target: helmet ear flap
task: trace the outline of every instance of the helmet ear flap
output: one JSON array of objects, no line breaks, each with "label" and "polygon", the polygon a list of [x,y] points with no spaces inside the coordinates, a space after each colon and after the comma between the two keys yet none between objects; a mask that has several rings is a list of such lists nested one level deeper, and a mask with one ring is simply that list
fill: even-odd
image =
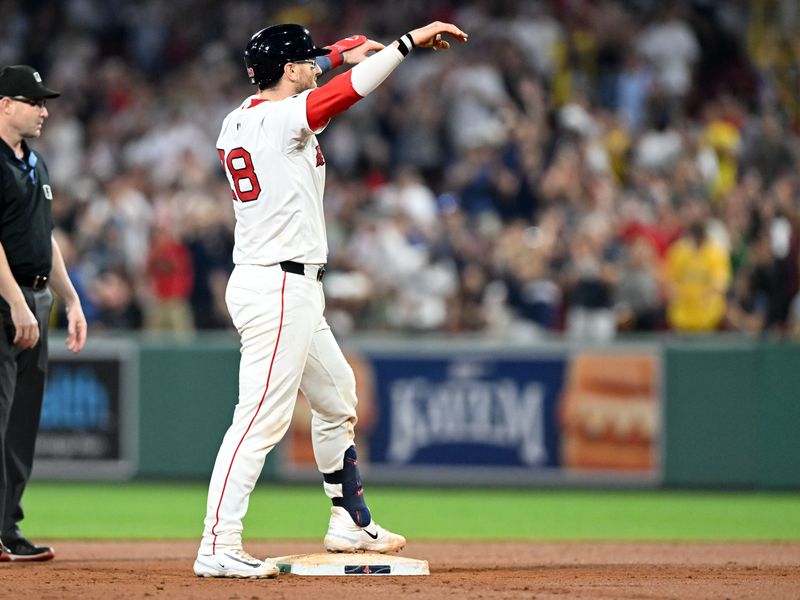
[{"label": "helmet ear flap", "polygon": [[266,60],[260,63],[255,63],[247,64],[247,73],[251,83],[258,86],[262,89],[271,85],[280,79],[283,73],[283,68],[287,61],[281,60]]}]

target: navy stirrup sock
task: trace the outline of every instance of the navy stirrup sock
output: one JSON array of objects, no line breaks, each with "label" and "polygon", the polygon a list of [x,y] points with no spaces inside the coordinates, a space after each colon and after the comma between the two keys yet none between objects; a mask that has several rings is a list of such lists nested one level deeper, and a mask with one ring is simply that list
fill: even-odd
[{"label": "navy stirrup sock", "polygon": [[371,521],[371,514],[366,504],[361,480],[357,465],[356,446],[352,446],[345,451],[342,469],[329,474],[323,474],[324,481],[329,484],[341,484],[342,497],[332,498],[333,506],[339,506],[347,510],[354,522],[361,527],[369,525]]}]

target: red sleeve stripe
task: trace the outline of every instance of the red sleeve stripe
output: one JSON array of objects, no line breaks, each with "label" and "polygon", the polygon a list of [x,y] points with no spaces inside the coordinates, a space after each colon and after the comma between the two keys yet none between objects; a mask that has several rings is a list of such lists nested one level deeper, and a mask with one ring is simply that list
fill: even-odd
[{"label": "red sleeve stripe", "polygon": [[349,71],[335,77],[328,83],[312,91],[307,98],[306,108],[308,124],[313,131],[320,129],[334,116],[346,110],[362,98],[354,89],[351,80],[351,72]]}]

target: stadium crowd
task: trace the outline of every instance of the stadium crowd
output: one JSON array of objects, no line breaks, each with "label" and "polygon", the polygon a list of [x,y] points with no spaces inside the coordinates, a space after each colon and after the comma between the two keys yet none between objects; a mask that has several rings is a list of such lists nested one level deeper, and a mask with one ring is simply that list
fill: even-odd
[{"label": "stadium crowd", "polygon": [[336,119],[320,137],[328,168],[326,203],[330,257],[325,282],[328,319],[338,334],[367,330],[471,332],[528,339],[556,330],[578,339],[605,340],[622,332],[727,330],[800,336],[800,152],[800,9],[794,1],[519,0],[453,1],[348,0],[331,2],[53,0],[39,3],[0,0],[0,64],[33,63],[63,96],[51,104],[44,135],[36,144],[47,157],[56,196],[53,207],[60,244],[91,328],[191,330],[230,327],[223,294],[230,270],[233,229],[231,194],[213,144],[224,116],[252,91],[243,70],[242,48],[259,25],[300,21],[322,45],[357,32],[387,43],[400,32],[434,19],[452,21],[471,34],[469,43],[437,57],[418,50],[373,94]]}]

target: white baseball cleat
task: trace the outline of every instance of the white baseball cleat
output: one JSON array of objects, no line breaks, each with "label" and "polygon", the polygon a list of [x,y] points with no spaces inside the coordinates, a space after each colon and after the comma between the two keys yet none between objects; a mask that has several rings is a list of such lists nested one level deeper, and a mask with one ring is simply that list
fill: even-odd
[{"label": "white baseball cleat", "polygon": [[324,539],[325,549],[329,552],[375,552],[384,553],[400,551],[406,545],[406,539],[402,536],[391,532],[378,525],[374,520],[366,527],[361,527],[355,524],[349,514],[344,508],[333,506],[331,510],[331,516],[327,533]]},{"label": "white baseball cleat", "polygon": [[278,576],[279,570],[277,566],[270,561],[263,561],[253,557],[241,549],[224,549],[213,555],[198,555],[193,568],[196,575],[202,577],[256,578],[273,578]]}]

